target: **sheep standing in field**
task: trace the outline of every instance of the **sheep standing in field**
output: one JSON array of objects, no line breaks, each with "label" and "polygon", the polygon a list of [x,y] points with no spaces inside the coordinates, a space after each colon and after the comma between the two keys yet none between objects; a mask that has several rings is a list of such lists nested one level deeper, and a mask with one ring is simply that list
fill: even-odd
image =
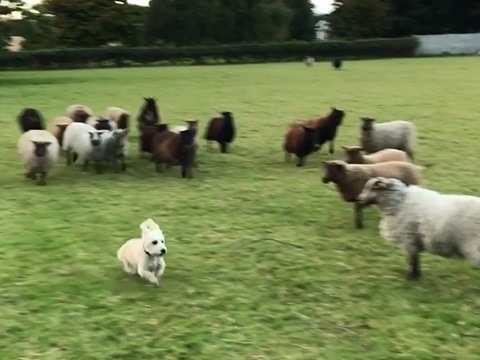
[{"label": "sheep standing in field", "polygon": [[86,120],[86,124],[90,125],[96,129],[97,130],[112,131],[117,129],[117,124],[115,121],[105,118],[103,118],[95,116],[91,116]]},{"label": "sheep standing in field", "polygon": [[187,129],[177,133],[167,130],[157,133],[153,139],[152,148],[153,152],[152,159],[155,163],[157,172],[162,172],[162,164],[165,164],[169,167],[178,164],[181,166],[181,174],[182,178],[193,178],[192,169],[196,156],[195,131],[191,129]]},{"label": "sheep standing in field", "polygon": [[84,172],[88,169],[90,161],[95,162],[95,169],[98,174],[102,171],[101,167],[103,158],[103,154],[101,145],[102,139],[101,134],[105,131],[99,131],[90,125],[79,122],[75,122],[67,126],[64,134],[63,145],[63,149],[66,153],[66,160],[67,166],[71,165],[74,162],[82,164]]},{"label": "sheep standing in field", "polygon": [[59,145],[57,140],[52,134],[45,130],[29,130],[21,135],[18,141],[17,146],[18,151],[26,171],[25,177],[29,179],[36,180],[38,185],[46,185],[46,176],[53,168],[58,160],[59,154]]},{"label": "sheep standing in field", "polygon": [[236,131],[233,113],[226,111],[220,113],[221,116],[211,118],[208,123],[203,137],[207,142],[207,147],[210,147],[210,142],[215,141],[219,144],[221,153],[227,153],[227,149],[229,144],[233,142],[236,136]]},{"label": "sheep standing in field", "polygon": [[480,197],[466,195],[444,194],[418,186],[408,186],[396,179],[381,177],[369,179],[357,200],[362,204],[376,204],[381,214],[380,233],[385,240],[397,245],[405,252],[409,266],[406,279],[411,280],[421,278],[420,253],[424,251],[447,258],[465,258],[480,266]]},{"label": "sheep standing in field", "polygon": [[145,97],[138,116],[137,115],[138,129],[141,130],[143,126],[160,124],[162,121],[159,110],[157,104],[157,99],[150,97]]},{"label": "sheep standing in field", "polygon": [[350,164],[374,164],[382,162],[393,161],[403,161],[410,162],[410,158],[408,156],[406,152],[396,149],[384,149],[369,155],[362,154],[362,148],[358,146],[342,146],[345,152],[346,157],[345,161]]},{"label": "sheep standing in field", "polygon": [[70,118],[75,122],[79,122],[84,123],[86,122],[88,118],[94,116],[94,114],[92,110],[88,107],[83,105],[72,105],[66,108],[66,116]]},{"label": "sheep standing in field", "polygon": [[153,140],[156,134],[168,130],[168,124],[157,124],[155,125],[144,125],[140,130],[138,146],[139,144],[139,156],[147,154],[152,154],[153,152],[152,143],[153,145]]},{"label": "sheep standing in field", "polygon": [[[195,140],[194,138],[195,147],[195,151],[198,155],[199,145],[199,143],[197,135],[198,133],[198,120],[190,119],[192,120],[186,120],[187,125],[183,125],[175,126],[172,130],[173,132],[178,133],[179,133],[185,130],[191,130],[194,132]],[[195,160],[193,165],[194,167],[198,167],[197,157],[195,157]]]},{"label": "sheep standing in field", "polygon": [[335,70],[340,70],[342,67],[342,60],[340,58],[336,57],[337,58],[332,59],[332,65]]},{"label": "sheep standing in field", "polygon": [[126,170],[126,161],[125,163],[128,141],[128,129],[117,129],[112,131],[103,133],[101,142],[102,152],[103,153],[102,158],[105,163],[112,165],[113,168],[117,170],[124,171]]},{"label": "sheep standing in field", "polygon": [[20,128],[23,133],[24,133],[30,130],[45,130],[45,122],[43,117],[40,112],[36,109],[32,108],[24,108],[17,117],[17,121]]},{"label": "sheep standing in field", "polygon": [[302,123],[305,126],[314,127],[316,130],[316,142],[318,146],[315,151],[320,151],[323,145],[328,141],[329,143],[329,153],[332,154],[334,153],[334,141],[336,137],[338,131],[338,127],[342,125],[343,119],[345,116],[345,112],[332,106],[331,111],[328,115],[318,118],[308,120]]},{"label": "sheep standing in field", "polygon": [[315,61],[315,58],[314,58],[310,56],[306,56],[303,60],[304,64],[308,67],[314,66],[313,65]]},{"label": "sheep standing in field", "polygon": [[63,142],[63,137],[66,127],[74,121],[70,118],[65,116],[59,116],[54,118],[51,122],[49,126],[49,129],[50,133],[56,137],[58,141],[60,146],[62,146]]},{"label": "sheep standing in field", "polygon": [[284,140],[283,149],[285,153],[285,162],[291,162],[291,154],[294,154],[297,158],[297,167],[302,167],[305,163],[305,158],[312,153],[317,148],[316,143],[316,131],[314,127],[300,126],[297,124],[290,124]]},{"label": "sheep standing in field", "polygon": [[108,107],[105,112],[104,117],[105,118],[115,122],[117,124],[117,128],[120,129],[128,129],[129,127],[130,116],[129,112],[121,108],[117,107]]},{"label": "sheep standing in field", "polygon": [[357,201],[358,196],[361,192],[366,182],[371,178],[381,176],[398,179],[408,185],[416,185],[420,184],[422,180],[421,171],[424,168],[408,162],[400,161],[392,161],[374,164],[349,164],[341,160],[323,161],[324,169],[324,175],[321,181],[326,184],[333,182],[342,198],[345,202],[354,203],[354,221],[357,229],[363,228],[363,216],[362,207]]},{"label": "sheep standing in field", "polygon": [[367,117],[361,117],[362,122],[361,127],[360,145],[364,150],[368,154],[374,153],[384,149],[390,148],[405,151],[413,161],[414,159],[414,154],[413,150],[416,140],[416,130],[414,124],[408,121],[398,120],[382,123],[375,123],[375,119]]},{"label": "sheep standing in field", "polygon": [[131,239],[124,243],[117,252],[117,258],[123,264],[123,268],[126,273],[131,274],[138,273],[139,276],[147,280],[154,285],[159,285],[160,278],[164,273],[166,267],[166,263],[164,257],[167,252],[164,235],[158,224],[151,219],[147,219],[139,225],[142,232],[141,238],[137,238]]}]

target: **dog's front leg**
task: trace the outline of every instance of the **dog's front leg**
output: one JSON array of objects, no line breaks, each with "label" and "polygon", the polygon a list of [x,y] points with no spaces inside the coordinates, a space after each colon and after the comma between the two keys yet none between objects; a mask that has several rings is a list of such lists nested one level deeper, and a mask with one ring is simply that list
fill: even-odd
[{"label": "dog's front leg", "polygon": [[155,273],[156,278],[159,279],[164,273],[166,265],[164,261],[162,261],[158,269]]},{"label": "dog's front leg", "polygon": [[151,272],[142,268],[139,268],[138,273],[141,277],[147,280],[151,283],[158,286],[159,284],[158,280],[154,273]]}]

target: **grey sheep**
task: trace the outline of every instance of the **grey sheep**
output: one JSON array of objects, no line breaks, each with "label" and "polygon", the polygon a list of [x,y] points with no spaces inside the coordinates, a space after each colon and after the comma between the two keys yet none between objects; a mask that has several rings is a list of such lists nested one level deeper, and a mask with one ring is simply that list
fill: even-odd
[{"label": "grey sheep", "polygon": [[412,160],[414,160],[414,148],[416,140],[416,129],[413,123],[407,121],[399,120],[381,123],[375,123],[375,119],[367,117],[360,117],[362,122],[361,127],[360,145],[368,155],[384,149],[390,148],[405,151]]},{"label": "grey sheep", "polygon": [[18,141],[17,146],[18,151],[26,171],[24,176],[29,179],[36,180],[38,185],[46,185],[46,176],[53,168],[58,160],[60,147],[57,139],[49,132],[45,130],[29,130],[21,135]]},{"label": "grey sheep", "polygon": [[116,168],[122,171],[126,171],[126,165],[125,161],[128,148],[128,129],[118,129],[108,132],[102,134],[101,149],[102,147],[102,160],[106,163],[113,166],[115,170]]},{"label": "grey sheep", "polygon": [[406,279],[413,280],[421,277],[420,252],[428,252],[446,258],[456,258],[467,259],[480,267],[480,197],[466,195],[444,194],[418,186],[407,186],[397,179],[377,177],[368,181],[357,200],[362,204],[376,204],[381,214],[380,233],[385,240],[397,245],[405,252],[409,266]]},{"label": "grey sheep", "polygon": [[408,185],[416,185],[421,183],[422,179],[421,172],[424,168],[408,162],[398,161],[392,161],[375,164],[349,164],[341,160],[333,160],[329,161],[323,161],[324,169],[325,173],[321,181],[326,184],[333,182],[336,186],[338,191],[345,202],[354,203],[354,217],[355,225],[357,229],[363,228],[363,217],[362,206],[357,202],[357,198],[361,192],[366,182],[371,178],[381,176],[395,178],[400,180]]}]

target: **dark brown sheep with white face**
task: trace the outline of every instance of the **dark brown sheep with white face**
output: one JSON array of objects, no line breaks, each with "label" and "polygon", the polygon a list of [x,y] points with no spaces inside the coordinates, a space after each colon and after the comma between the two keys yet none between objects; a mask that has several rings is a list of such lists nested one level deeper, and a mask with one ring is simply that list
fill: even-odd
[{"label": "dark brown sheep with white face", "polygon": [[45,130],[45,122],[42,115],[37,109],[31,108],[24,108],[20,113],[17,118],[18,124],[22,133],[24,133],[30,130]]},{"label": "dark brown sheep with white face", "polygon": [[216,141],[219,145],[221,153],[227,153],[227,149],[229,144],[233,142],[236,136],[236,131],[233,114],[228,111],[220,112],[221,116],[211,118],[208,123],[203,137],[207,142],[207,147],[209,147],[211,141]]},{"label": "dark brown sheep with white face", "polygon": [[319,147],[315,151],[320,151],[322,146],[328,141],[330,146],[329,147],[329,153],[332,154],[334,153],[334,141],[337,135],[338,127],[342,125],[345,116],[345,112],[332,106],[331,111],[328,115],[322,117],[308,120],[302,123],[305,125],[316,128],[316,142]]},{"label": "dark brown sheep with white face", "polygon": [[169,129],[167,124],[156,124],[154,125],[145,125],[140,129],[139,140],[138,145],[139,143],[139,156],[142,156],[144,154],[152,154],[153,150],[152,146],[153,140],[156,134],[164,131]]},{"label": "dark brown sheep with white face", "polygon": [[283,147],[285,154],[285,161],[288,162],[291,160],[291,154],[294,154],[298,158],[297,166],[300,167],[304,165],[306,156],[307,156],[314,152],[316,148],[316,131],[314,127],[303,126],[296,124],[291,124],[285,136]]},{"label": "dark brown sheep with white face", "polygon": [[193,178],[192,172],[192,168],[195,161],[196,154],[195,137],[195,131],[191,129],[187,129],[178,133],[170,131],[164,131],[155,135],[152,146],[153,150],[152,160],[156,163],[156,172],[163,172],[162,164],[166,164],[168,168],[178,163],[181,168],[181,174],[182,178]]}]

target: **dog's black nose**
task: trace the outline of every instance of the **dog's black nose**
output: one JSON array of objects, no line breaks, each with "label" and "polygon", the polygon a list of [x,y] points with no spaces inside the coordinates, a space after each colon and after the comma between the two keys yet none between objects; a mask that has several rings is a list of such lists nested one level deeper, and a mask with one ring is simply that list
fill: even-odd
[{"label": "dog's black nose", "polygon": [[166,250],[165,249],[161,249],[161,253],[163,256],[166,252]]}]

